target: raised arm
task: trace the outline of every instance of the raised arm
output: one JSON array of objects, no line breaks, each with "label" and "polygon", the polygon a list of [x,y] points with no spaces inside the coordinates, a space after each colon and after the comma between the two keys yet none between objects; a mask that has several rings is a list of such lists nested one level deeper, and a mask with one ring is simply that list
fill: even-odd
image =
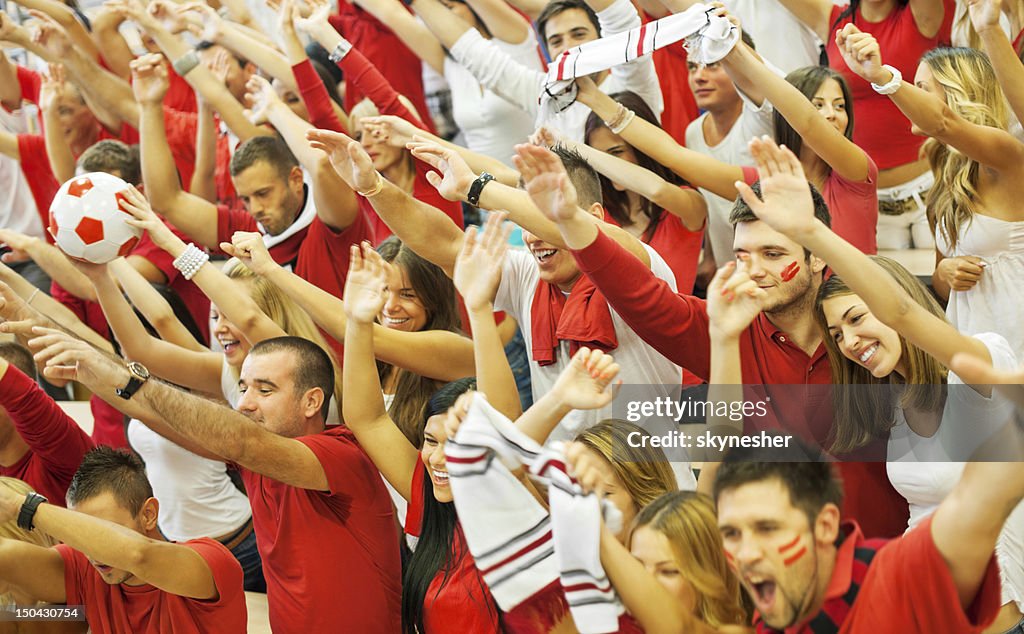
[{"label": "raised arm", "polygon": [[344,293],[345,310],[349,323],[344,337],[343,390],[347,395],[343,404],[343,418],[383,476],[407,500],[411,500],[412,476],[419,463],[418,449],[412,445],[386,411],[381,385],[373,354],[374,321],[386,303],[387,263],[365,242],[362,246],[352,245],[349,270]]},{"label": "raised arm", "polygon": [[777,0],[801,22],[810,29],[823,41],[827,41],[830,36],[831,25],[829,21],[834,3],[830,0]]},{"label": "raised arm", "polygon": [[18,0],[17,4],[25,8],[32,14],[39,14],[47,16],[56,22],[66,31],[76,47],[93,60],[99,60],[99,50],[85,26],[67,4],[56,0]]},{"label": "raised arm", "polygon": [[36,337],[29,345],[37,351],[37,358],[47,363],[46,377],[79,381],[97,395],[127,414],[142,420],[154,418],[162,419],[170,429],[228,461],[287,485],[318,491],[328,491],[328,481],[323,467],[311,449],[299,440],[280,436],[263,428],[243,414],[201,397],[193,395],[155,380],[146,381],[129,401],[117,396],[116,390],[127,384],[131,375],[123,364],[103,355],[60,332],[36,328]]},{"label": "raised arm", "polygon": [[119,259],[108,264],[108,269],[113,275],[132,304],[142,315],[158,334],[161,340],[197,352],[210,352],[180,321],[169,303],[152,285],[148,280],[125,260]]},{"label": "raised arm", "polygon": [[[353,190],[366,197],[380,217],[405,244],[422,257],[442,268],[450,277],[464,237],[457,225],[442,211],[416,199],[382,177],[373,167],[372,161],[360,144],[342,133],[323,130],[312,130],[306,135],[314,148],[327,152],[334,168]],[[441,177],[427,175],[432,182]]]},{"label": "raised arm", "polygon": [[505,213],[493,213],[488,219],[483,233],[478,237],[476,227],[467,227],[463,246],[456,263],[454,273],[455,286],[465,303],[474,339],[475,363],[478,390],[487,395],[489,403],[512,420],[523,414],[515,378],[509,365],[494,317],[494,300],[500,283],[511,227],[504,225]]},{"label": "raised arm", "polygon": [[[102,519],[49,504],[43,503],[37,510],[32,520],[35,528],[89,557],[92,561],[100,561],[107,565],[130,572],[142,581],[175,595],[204,600],[217,599],[218,591],[213,574],[205,560],[192,548],[170,542],[151,539],[133,529]],[[5,486],[0,486],[0,520],[13,522],[27,497]],[[150,520],[155,528],[156,520],[155,513]]]},{"label": "raised arm", "polygon": [[[686,148],[674,140],[665,130],[642,119],[634,116],[619,134],[626,141],[694,185],[708,190],[717,195],[730,200],[736,197],[735,181],[744,179],[742,168],[719,161],[711,157]],[[600,91],[589,78],[576,79],[579,87],[578,100],[589,107],[605,121],[612,121],[618,116],[620,105],[609,96]]]},{"label": "raised arm", "polygon": [[265,116],[282,136],[303,167],[313,178],[312,194],[316,205],[317,214],[326,225],[337,231],[342,231],[353,223],[360,211],[355,192],[340,177],[325,154],[312,148],[306,140],[306,134],[314,128],[300,118],[282,102],[268,82],[260,76],[253,76],[247,85],[253,106],[253,117]]},{"label": "raised arm", "polygon": [[869,257],[842,239],[814,217],[809,189],[800,163],[790,151],[765,138],[751,142],[751,151],[758,164],[764,201],[760,200],[746,184],[741,186],[741,195],[760,220],[797,241],[826,263],[867,306],[873,316],[900,333],[911,343],[921,348],[947,367],[956,353],[971,354],[985,360],[991,359],[987,347],[979,340],[961,333],[943,318],[937,317],[913,300],[893,278]]},{"label": "raised arm", "polygon": [[[13,585],[37,600],[55,604],[62,604],[66,602],[66,590],[64,578],[64,565],[62,557],[55,549],[43,547],[13,539],[0,537],[0,580]],[[16,512],[10,521],[14,522],[17,516]],[[6,485],[0,484],[4,488],[9,490]]]},{"label": "raised arm", "polygon": [[301,20],[301,12],[294,0],[287,0],[280,5],[278,17],[278,25],[281,32],[280,37],[285,54],[289,61],[297,89],[307,109],[309,123],[316,128],[324,128],[342,132],[348,129],[349,123],[347,114],[331,97],[326,87],[309,58],[298,34],[296,22]]},{"label": "raised arm", "polygon": [[693,189],[683,188],[674,183],[668,182],[653,172],[639,165],[620,158],[611,153],[621,150],[621,146],[612,147],[607,151],[601,151],[588,145],[557,137],[553,131],[542,127],[538,132],[538,136],[550,147],[557,144],[564,145],[578,151],[596,171],[615,183],[628,183],[628,189],[647,199],[681,219],[684,226],[688,231],[698,231],[703,229],[707,218],[707,205],[702,195]]},{"label": "raised arm", "polygon": [[215,173],[216,175],[216,148],[218,132],[213,110],[201,97],[197,95],[197,118],[194,167],[189,189],[190,193],[211,203],[217,203]]},{"label": "raised arm", "polygon": [[89,279],[85,276],[69,261],[67,257],[57,246],[49,244],[43,239],[25,235],[6,229],[0,229],[0,241],[15,251],[23,253],[33,260],[49,277],[72,295],[80,299],[91,301],[95,301],[95,294]]},{"label": "raised arm", "polygon": [[113,73],[126,80],[130,77],[130,63],[135,56],[118,29],[125,20],[125,16],[120,12],[103,6],[92,20],[92,37],[98,48],[102,60]]},{"label": "raised arm", "polygon": [[[958,150],[968,157],[998,172],[1018,178],[1024,175],[1024,145],[1004,129],[971,123],[960,116],[941,99],[905,81],[889,97],[920,132]],[[850,69],[869,82],[882,85],[892,80],[893,74],[882,66],[882,59],[878,42],[871,34],[862,32],[854,24],[849,24],[836,34],[836,44]]]},{"label": "raised arm", "polygon": [[[17,68],[7,56],[6,51],[0,50],[0,104],[11,110],[15,110],[21,107],[22,99],[22,94],[17,75]],[[8,41],[10,35],[21,28],[4,12],[0,10],[0,41]]]},{"label": "raised arm", "polygon": [[387,25],[403,42],[414,53],[426,64],[439,74],[443,75],[444,69],[445,50],[430,29],[418,20],[403,7],[398,0],[360,0],[358,4],[382,23]]},{"label": "raised arm", "polygon": [[468,0],[467,4],[471,7],[494,37],[504,42],[515,45],[524,43],[531,34],[532,26],[521,14],[516,11],[504,0]]},{"label": "raised arm", "polygon": [[157,202],[157,210],[170,222],[201,245],[210,248],[217,248],[217,221],[218,211],[215,205],[183,190],[167,140],[162,102],[168,88],[167,70],[162,56],[153,54],[140,57],[132,62],[133,90],[141,109],[139,132],[142,173],[146,190],[150,198]]},{"label": "raised arm", "polygon": [[979,36],[995,72],[996,76],[1017,119],[1024,120],[1024,65],[1014,49],[1013,45],[999,24],[1001,13],[1002,0],[967,0],[970,19]]},{"label": "raised arm", "polygon": [[866,181],[869,177],[869,160],[867,154],[849,139],[817,110],[821,108],[853,109],[854,103],[820,103],[817,98],[812,102],[790,83],[770,70],[756,53],[740,40],[723,61],[726,71],[739,89],[748,94],[759,94],[769,101],[801,137],[804,143],[845,179],[856,182]]},{"label": "raised arm", "polygon": [[75,175],[75,160],[60,121],[59,112],[59,100],[65,96],[65,77],[63,65],[57,64],[51,64],[42,84],[39,107],[43,114],[44,124],[44,136],[47,155],[51,169],[58,183],[64,183]]},{"label": "raised arm", "polygon": [[[474,374],[472,341],[461,335],[447,331],[435,330],[412,332],[400,331],[373,324],[373,353],[377,359],[425,377],[441,381],[450,381]],[[346,316],[344,302],[274,262],[258,233],[236,232],[231,244],[221,244],[225,252],[237,257],[256,274],[266,278],[279,288],[309,314],[316,324],[337,341],[345,340],[348,320]]]}]

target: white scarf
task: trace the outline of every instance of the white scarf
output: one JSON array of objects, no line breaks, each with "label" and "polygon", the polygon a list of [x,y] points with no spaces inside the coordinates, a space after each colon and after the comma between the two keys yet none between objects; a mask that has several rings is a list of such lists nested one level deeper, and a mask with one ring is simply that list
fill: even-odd
[{"label": "white scarf", "polygon": [[304,182],[305,205],[299,215],[292,224],[287,227],[282,233],[275,235],[268,234],[262,224],[257,223],[258,229],[262,235],[265,246],[269,249],[287,240],[299,232],[304,230],[310,226],[317,213],[313,198],[313,190],[307,174],[303,170]]},{"label": "white scarf", "polygon": [[[601,566],[599,545],[601,514],[612,531],[621,528],[621,512],[607,500],[601,501],[593,494],[583,495],[577,481],[568,474],[560,446],[546,449],[518,430],[513,423],[488,404],[483,395],[477,392],[455,439],[445,444],[447,464],[453,496],[466,542],[498,605],[507,613],[559,578],[577,628],[585,634],[599,634],[618,631],[618,618],[624,610]],[[525,465],[536,479],[549,486],[550,516],[511,471]]]},{"label": "white scarf", "polygon": [[699,3],[681,13],[673,14],[625,32],[592,41],[566,51],[550,64],[540,99],[541,110],[546,118],[565,110],[575,102],[578,90],[573,79],[599,72],[631,61],[684,39],[689,61],[700,64],[708,64],[719,61],[726,56],[740,38],[740,31],[726,19],[712,14],[716,9]]}]

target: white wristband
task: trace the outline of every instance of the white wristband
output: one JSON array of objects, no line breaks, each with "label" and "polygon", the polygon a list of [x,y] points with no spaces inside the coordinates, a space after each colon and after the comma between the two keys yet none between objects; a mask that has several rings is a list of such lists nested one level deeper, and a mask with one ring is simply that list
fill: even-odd
[{"label": "white wristband", "polygon": [[872,89],[876,92],[883,95],[890,95],[896,92],[901,87],[903,79],[900,71],[896,68],[889,65],[883,65],[882,68],[889,71],[892,75],[892,79],[884,85],[880,85],[872,83],[871,84]]}]

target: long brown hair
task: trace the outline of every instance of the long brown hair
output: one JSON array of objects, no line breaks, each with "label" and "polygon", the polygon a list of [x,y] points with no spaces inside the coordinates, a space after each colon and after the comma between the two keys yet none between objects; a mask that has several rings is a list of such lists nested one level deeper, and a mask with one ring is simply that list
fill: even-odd
[{"label": "long brown hair", "polygon": [[628,492],[638,511],[659,497],[678,488],[675,475],[663,452],[645,442],[630,442],[630,436],[637,433],[642,439],[651,436],[646,430],[629,422],[617,419],[607,419],[579,433],[575,440],[594,450],[608,461]]},{"label": "long brown hair", "polygon": [[[834,453],[845,453],[861,448],[876,438],[887,436],[894,422],[896,407],[918,409],[932,412],[939,411],[943,405],[947,369],[928,353],[909,343],[901,333],[897,333],[901,343],[901,353],[907,369],[907,377],[901,378],[895,372],[886,377],[876,378],[865,368],[844,356],[837,343],[830,334],[822,306],[825,300],[835,297],[854,294],[838,276],[832,276],[820,286],[815,305],[815,317],[822,332],[832,372],[832,383],[838,385],[881,385],[902,384],[900,389],[861,390],[857,389],[838,389],[833,392],[834,418],[830,451]],[[944,312],[930,292],[918,279],[897,262],[883,256],[871,256],[910,296],[915,302],[937,317],[945,319]]]},{"label": "long brown hair", "polygon": [[[602,189],[603,205],[614,220],[623,227],[632,224],[627,191],[617,190],[612,184],[611,180],[599,174]],[[645,101],[636,93],[628,91],[609,94],[611,98],[633,111],[636,116],[656,126],[661,127],[657,117]],[[631,146],[637,158],[638,165],[654,173],[666,181],[680,186],[688,184],[682,178],[635,147]],[[641,212],[649,218],[649,224],[641,239],[645,242],[649,242],[664,216],[664,211],[662,207],[644,197],[640,197]],[[607,127],[604,121],[592,111],[586,120],[584,142],[589,145],[591,136],[596,130]]]},{"label": "long brown hair", "polygon": [[[1008,128],[1009,110],[1005,97],[988,58],[982,52],[967,48],[937,48],[926,53],[920,61],[931,69],[934,80],[944,89],[946,105],[969,123],[1002,129]],[[922,147],[937,181],[925,199],[933,232],[937,226],[951,249],[956,247],[960,234],[974,215],[974,207],[979,198],[978,186],[982,165],[961,152],[934,139],[928,139]]]},{"label": "long brown hair", "polygon": [[693,588],[697,601],[696,612],[704,622],[714,628],[748,623],[748,615],[743,603],[743,596],[738,578],[730,568],[724,554],[723,542],[718,527],[714,506],[710,498],[704,495],[686,491],[675,491],[661,496],[643,509],[635,519],[633,531],[644,526],[663,534],[671,545],[679,572]]},{"label": "long brown hair", "polygon": [[[425,311],[427,318],[422,330],[442,330],[461,333],[461,321],[457,307],[453,283],[440,268],[420,257],[402,243],[396,236],[391,236],[376,248],[384,260],[402,268]],[[382,384],[391,372],[396,372],[394,399],[388,411],[389,415],[415,447],[421,447],[423,442],[424,413],[430,398],[445,382],[422,376],[377,360],[378,374]]]},{"label": "long brown hair", "polygon": [[[848,123],[844,132],[845,137],[852,140],[854,127],[854,101],[847,82],[841,74],[826,66],[808,66],[791,71],[784,79],[799,90],[809,101],[813,100],[820,87],[829,79],[835,80],[839,84],[845,104]],[[773,116],[776,143],[784,145],[799,157],[803,144],[802,138],[779,111],[775,110]]]}]

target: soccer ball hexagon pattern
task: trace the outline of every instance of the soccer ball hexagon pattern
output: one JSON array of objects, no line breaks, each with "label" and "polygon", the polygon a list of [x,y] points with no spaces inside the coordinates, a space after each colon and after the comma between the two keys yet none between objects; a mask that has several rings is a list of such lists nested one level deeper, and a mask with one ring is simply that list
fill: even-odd
[{"label": "soccer ball hexagon pattern", "polygon": [[107,173],[95,172],[78,176],[64,183],[57,193],[50,207],[48,229],[60,249],[70,257],[98,264],[107,263],[120,256],[127,255],[139,240],[142,232],[124,221],[131,216],[120,209],[121,193],[129,188],[129,184],[117,177]]}]

